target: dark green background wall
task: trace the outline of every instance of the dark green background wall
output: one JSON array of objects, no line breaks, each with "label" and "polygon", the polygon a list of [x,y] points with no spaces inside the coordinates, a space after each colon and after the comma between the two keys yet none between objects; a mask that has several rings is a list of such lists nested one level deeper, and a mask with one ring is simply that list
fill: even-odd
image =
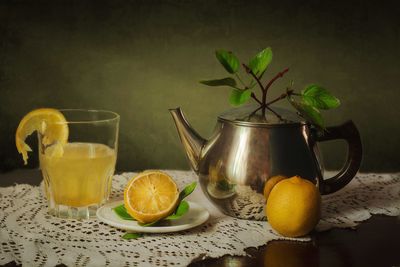
[{"label": "dark green background wall", "polygon": [[[274,52],[274,59],[267,77],[287,66],[291,72],[273,88],[271,97],[280,93],[292,78],[299,87],[314,82],[324,85],[342,100],[342,106],[337,110],[324,113],[328,125],[334,125],[351,118],[356,122],[362,135],[365,152],[362,171],[399,171],[400,126],[399,111],[400,8],[396,1],[299,1],[46,1],[10,1],[2,0],[0,5],[0,166],[2,170],[23,167],[14,145],[14,132],[21,117],[30,110],[40,107],[109,109],[121,114],[120,143],[118,170],[139,170],[147,168],[189,168],[167,108],[181,106],[197,130],[206,137],[211,133],[217,114],[229,108],[227,88],[207,88],[197,83],[200,79],[222,77],[226,74],[214,58],[214,48],[232,49],[244,60],[266,46],[271,46]],[[327,168],[339,168],[346,148],[339,142],[322,145]],[[38,165],[34,159],[29,167]]]}]

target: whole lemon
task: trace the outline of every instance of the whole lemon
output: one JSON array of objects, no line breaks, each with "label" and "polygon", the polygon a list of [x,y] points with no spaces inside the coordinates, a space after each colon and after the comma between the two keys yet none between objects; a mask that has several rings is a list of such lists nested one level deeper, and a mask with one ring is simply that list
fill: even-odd
[{"label": "whole lemon", "polygon": [[265,199],[267,200],[271,191],[274,186],[282,180],[285,179],[287,179],[287,177],[282,175],[277,175],[269,178],[268,179],[265,184],[263,192]]},{"label": "whole lemon", "polygon": [[272,189],[269,195],[266,206],[266,215],[271,227],[283,236],[292,237],[299,237],[307,234],[315,227],[319,220],[320,214],[321,198],[317,187],[311,182],[298,176],[295,176],[287,179],[284,179],[276,184]]}]

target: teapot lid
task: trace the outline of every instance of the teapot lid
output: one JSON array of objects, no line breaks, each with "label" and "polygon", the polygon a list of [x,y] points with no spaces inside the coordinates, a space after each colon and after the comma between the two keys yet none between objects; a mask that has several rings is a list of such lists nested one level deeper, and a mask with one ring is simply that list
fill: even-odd
[{"label": "teapot lid", "polygon": [[[219,120],[226,121],[237,124],[241,125],[256,126],[271,126],[275,125],[278,126],[294,124],[304,124],[307,122],[305,120],[294,112],[290,110],[283,108],[271,106],[269,107],[271,110],[265,109],[265,114],[263,115],[262,109],[259,105],[255,104],[248,104],[250,105],[245,105],[238,108],[234,108],[221,113],[218,117]],[[279,115],[275,115],[274,112],[278,114]],[[270,111],[273,110],[275,112]]]}]

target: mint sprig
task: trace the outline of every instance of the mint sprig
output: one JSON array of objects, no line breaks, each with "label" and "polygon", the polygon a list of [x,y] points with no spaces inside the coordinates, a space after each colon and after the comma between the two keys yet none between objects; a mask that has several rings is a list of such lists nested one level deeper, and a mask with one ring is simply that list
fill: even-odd
[{"label": "mint sprig", "polygon": [[[231,76],[220,79],[199,81],[206,86],[226,86],[231,87],[231,92],[229,96],[230,105],[237,106],[244,104],[253,98],[260,106],[252,115],[260,109],[264,118],[266,111],[271,111],[279,120],[285,121],[283,117],[269,107],[272,104],[286,98],[289,102],[297,111],[300,116],[304,118],[319,129],[325,129],[324,122],[320,110],[326,110],[336,108],[340,105],[340,101],[327,90],[319,85],[312,84],[306,87],[300,93],[296,93],[294,89],[292,89],[292,85],[286,88],[286,92],[282,94],[273,100],[267,101],[267,94],[270,88],[276,81],[284,76],[290,70],[287,68],[278,73],[270,80],[263,85],[262,79],[272,60],[273,56],[272,50],[269,46],[258,53],[249,60],[248,64],[240,63],[239,59],[235,56],[233,52],[221,49],[217,50],[215,54],[217,59],[228,73]],[[242,66],[245,73],[249,75],[250,81],[246,82],[240,76],[239,67]],[[261,97],[257,97],[253,89],[257,83],[260,89]]]}]

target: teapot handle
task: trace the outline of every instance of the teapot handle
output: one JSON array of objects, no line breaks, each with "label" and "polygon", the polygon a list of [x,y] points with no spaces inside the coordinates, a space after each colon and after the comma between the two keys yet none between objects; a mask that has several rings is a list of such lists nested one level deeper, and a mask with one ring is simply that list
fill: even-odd
[{"label": "teapot handle", "polygon": [[344,166],[340,172],[336,175],[330,178],[321,181],[322,186],[321,190],[321,194],[329,194],[338,191],[346,185],[351,181],[358,171],[361,163],[362,157],[362,147],[360,135],[358,130],[354,123],[350,120],[339,126],[327,127],[326,131],[320,132],[316,135],[314,139],[319,142],[324,141],[340,139],[344,139],[348,144],[348,153],[346,162]]}]

